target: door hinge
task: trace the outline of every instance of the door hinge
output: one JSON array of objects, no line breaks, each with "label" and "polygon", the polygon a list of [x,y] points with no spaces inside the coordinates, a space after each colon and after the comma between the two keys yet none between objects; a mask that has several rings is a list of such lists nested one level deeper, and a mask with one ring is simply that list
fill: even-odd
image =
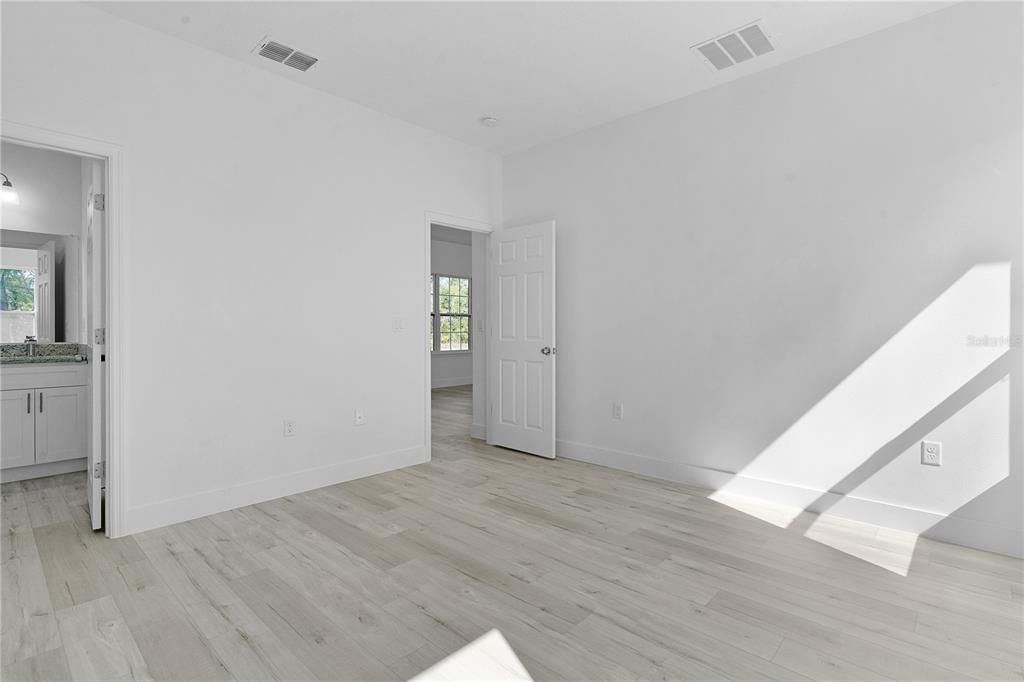
[{"label": "door hinge", "polygon": [[105,328],[96,328],[94,331],[94,345],[105,345]]},{"label": "door hinge", "polygon": [[93,200],[93,206],[95,210],[105,210],[105,194],[99,193],[94,195]]},{"label": "door hinge", "polygon": [[105,480],[105,461],[104,461],[94,463],[93,472],[93,478],[102,480],[101,481]]}]

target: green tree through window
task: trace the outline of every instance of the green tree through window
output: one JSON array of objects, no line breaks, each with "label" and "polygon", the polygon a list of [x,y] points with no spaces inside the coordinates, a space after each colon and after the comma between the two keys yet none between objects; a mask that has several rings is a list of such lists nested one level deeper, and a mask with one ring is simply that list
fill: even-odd
[{"label": "green tree through window", "polygon": [[35,290],[35,275],[33,271],[27,270],[5,268],[0,270],[0,311],[25,311],[30,312],[35,310],[34,294]]},{"label": "green tree through window", "polygon": [[471,340],[471,308],[470,279],[435,273],[432,277],[432,293],[433,309],[431,314],[430,335],[430,349],[435,352],[466,351],[470,350]]}]

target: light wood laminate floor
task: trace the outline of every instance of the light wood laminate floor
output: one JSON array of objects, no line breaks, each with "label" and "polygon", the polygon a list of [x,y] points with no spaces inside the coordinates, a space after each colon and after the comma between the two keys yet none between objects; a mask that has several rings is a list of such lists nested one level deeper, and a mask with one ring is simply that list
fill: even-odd
[{"label": "light wood laminate floor", "polygon": [[405,680],[493,628],[501,630],[535,679],[1022,679],[1021,561],[921,539],[906,577],[804,537],[798,526],[782,529],[706,498],[707,492],[567,460],[549,461],[490,447],[468,438],[471,395],[467,387],[435,391],[433,462],[281,499],[118,540],[109,540],[87,529],[83,474],[57,477],[3,487],[2,679],[277,679]]}]

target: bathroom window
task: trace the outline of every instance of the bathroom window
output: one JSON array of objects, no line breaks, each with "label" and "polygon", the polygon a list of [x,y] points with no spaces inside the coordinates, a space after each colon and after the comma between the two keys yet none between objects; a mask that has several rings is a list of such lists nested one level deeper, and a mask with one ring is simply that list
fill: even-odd
[{"label": "bathroom window", "polygon": [[22,343],[26,336],[36,336],[35,289],[35,271],[30,269],[8,268],[0,268],[0,342],[9,343]]},{"label": "bathroom window", "polygon": [[471,279],[442,274],[433,274],[431,283],[433,307],[430,322],[429,344],[433,352],[471,351]]}]

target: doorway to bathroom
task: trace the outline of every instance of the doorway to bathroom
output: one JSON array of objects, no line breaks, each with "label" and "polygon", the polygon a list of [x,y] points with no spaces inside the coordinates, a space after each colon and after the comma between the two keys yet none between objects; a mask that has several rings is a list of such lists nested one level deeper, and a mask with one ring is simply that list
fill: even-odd
[{"label": "doorway to bathroom", "polygon": [[6,179],[0,218],[0,285],[0,320],[3,338],[4,460],[0,475],[5,484],[38,487],[51,481],[62,494],[69,513],[88,513],[88,525],[113,537],[122,535],[121,437],[118,328],[119,224],[121,151],[116,145],[4,121],[0,162]]}]

